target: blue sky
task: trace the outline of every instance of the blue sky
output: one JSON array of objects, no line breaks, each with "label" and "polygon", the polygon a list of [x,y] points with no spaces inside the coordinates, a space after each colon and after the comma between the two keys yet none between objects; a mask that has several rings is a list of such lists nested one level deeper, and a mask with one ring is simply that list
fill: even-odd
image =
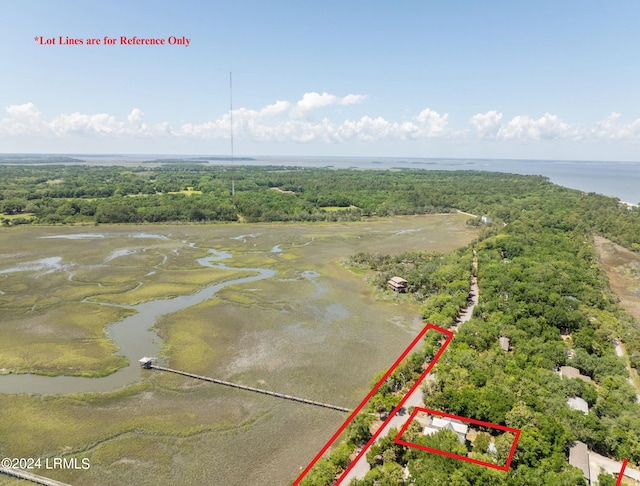
[{"label": "blue sky", "polygon": [[[279,1],[79,1],[1,0],[0,59],[0,152],[229,154],[229,71],[233,72],[234,139],[236,155],[302,155],[526,158],[605,160],[640,160],[640,1],[409,1],[402,2],[360,1],[287,2]],[[120,36],[144,38],[189,37],[189,45],[120,45]],[[59,45],[60,38],[83,39],[83,45]],[[56,45],[41,45],[34,37],[55,38]],[[103,45],[105,35],[117,39],[116,45]],[[86,45],[86,38],[99,38],[102,45]]]}]

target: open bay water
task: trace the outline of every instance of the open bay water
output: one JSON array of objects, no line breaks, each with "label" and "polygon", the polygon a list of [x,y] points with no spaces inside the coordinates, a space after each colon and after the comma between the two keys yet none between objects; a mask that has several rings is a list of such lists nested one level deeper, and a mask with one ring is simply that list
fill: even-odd
[{"label": "open bay water", "polygon": [[[593,192],[617,198],[623,201],[634,204],[640,203],[640,161],[575,161],[547,160],[448,158],[376,157],[280,156],[252,156],[253,160],[236,160],[235,165],[259,166],[270,165],[366,169],[411,169],[434,170],[469,170],[501,172],[529,175],[541,175],[549,178],[552,183],[586,192]],[[197,163],[202,161],[203,156],[187,155],[115,155],[75,156],[89,164],[102,165],[141,165],[145,161],[171,158],[198,159]],[[229,160],[210,160],[210,165],[230,165]]]}]

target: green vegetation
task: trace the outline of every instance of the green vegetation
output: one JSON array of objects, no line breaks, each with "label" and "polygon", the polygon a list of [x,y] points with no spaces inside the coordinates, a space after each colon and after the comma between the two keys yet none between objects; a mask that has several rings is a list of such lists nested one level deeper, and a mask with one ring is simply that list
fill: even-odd
[{"label": "green vegetation", "polygon": [[[0,192],[0,213],[34,213],[37,223],[203,221],[234,221],[241,217],[246,221],[281,221],[356,220],[368,216],[450,212],[454,210],[491,212],[504,207],[504,202],[540,192],[559,190],[541,177],[521,176],[492,173],[433,171],[367,171],[272,167],[235,167],[236,194],[234,207],[230,193],[231,168],[226,166],[177,165],[125,168],[119,167],[45,166],[2,166],[4,186]],[[202,193],[187,198],[177,193],[190,187]],[[506,218],[508,213],[501,209],[495,216]]]},{"label": "green vegetation", "polygon": [[353,268],[362,268],[374,271],[375,275],[370,279],[374,285],[380,289],[386,289],[388,280],[394,276],[402,276],[407,282],[407,291],[417,300],[423,303],[422,315],[431,323],[441,326],[448,327],[458,314],[461,307],[465,306],[468,296],[472,257],[471,252],[461,250],[445,254],[438,252],[405,252],[394,255],[359,253],[352,256],[349,261]]},{"label": "green vegetation", "polygon": [[[468,292],[472,253],[477,253],[480,300],[472,320],[462,325],[436,368],[437,381],[425,385],[425,406],[450,413],[521,429],[522,433],[509,473],[501,473],[395,444],[389,437],[379,441],[366,458],[373,468],[357,485],[404,484],[405,479],[397,473],[407,466],[411,474],[410,484],[514,485],[519,484],[586,484],[580,472],[567,464],[568,449],[576,439],[585,442],[591,450],[616,459],[640,463],[640,408],[623,359],[615,355],[614,342],[621,336],[631,356],[637,356],[638,324],[622,312],[599,265],[591,234],[596,230],[634,249],[636,235],[632,234],[635,212],[610,206],[606,216],[587,211],[587,200],[595,201],[597,209],[612,200],[595,195],[576,197],[569,192],[558,191],[543,197],[528,196],[525,200],[512,200],[502,210],[495,208],[493,214],[501,213],[506,225],[496,224],[486,229],[475,244],[446,256],[433,253],[357,254],[351,258],[352,265],[377,272],[370,282],[382,289],[390,276],[399,275],[408,280],[408,289],[416,299],[424,303],[423,314],[426,320],[448,327],[464,299],[459,295]],[[413,355],[389,378],[368,404],[369,413],[388,413],[396,404],[409,385],[398,377],[416,378],[435,343],[427,341],[424,348]],[[425,437],[417,431],[413,441],[439,449],[467,453],[454,436],[443,433]],[[593,380],[563,379],[554,371],[567,364]],[[582,397],[591,408],[588,414],[570,409],[566,400],[571,397]],[[497,341],[501,335],[510,338],[512,350],[504,353]],[[620,218],[631,221],[624,229],[607,224]],[[505,461],[497,440],[495,462]],[[442,312],[446,305],[434,306],[432,302],[451,303],[451,310]]]},{"label": "green vegetation", "polygon": [[[1,166],[0,209],[4,226],[44,224],[239,221],[360,221],[398,215],[463,212],[489,215],[496,222],[486,226],[477,218],[468,216],[468,228],[481,228],[475,242],[449,253],[384,248],[373,252],[349,241],[352,256],[347,264],[367,276],[380,293],[393,294],[384,287],[389,276],[400,275],[408,280],[410,295],[390,298],[393,302],[419,302],[425,321],[448,327],[466,301],[471,273],[477,273],[481,299],[470,322],[462,324],[436,369],[437,380],[426,389],[426,406],[523,430],[510,471],[505,473],[400,446],[384,438],[367,457],[373,468],[360,484],[403,484],[406,465],[415,484],[504,485],[535,484],[582,485],[581,473],[567,464],[568,447],[577,439],[606,456],[640,463],[640,408],[623,359],[615,355],[614,341],[622,340],[632,368],[640,369],[640,325],[622,311],[602,272],[593,245],[594,233],[610,239],[631,250],[640,251],[640,209],[621,207],[616,199],[557,187],[541,177],[471,172],[334,170],[272,167],[236,168],[236,202],[230,196],[230,168],[185,164],[141,168],[62,166]],[[268,321],[252,339],[259,342],[285,313],[307,314],[292,326],[291,339],[309,334],[319,326],[353,332],[353,322],[329,319],[280,301],[283,282],[264,282],[260,292],[229,288],[214,300],[158,323],[159,332],[168,341],[164,353],[174,362],[202,372],[227,364],[227,373],[254,380],[265,377],[252,367],[268,355],[276,388],[293,376],[284,339],[277,357],[257,345],[252,348],[265,355],[248,352],[229,364],[223,347],[239,338],[228,329],[209,329],[214,317],[222,316],[234,324],[243,322],[237,309]],[[136,272],[126,267],[95,276],[77,274],[75,286],[58,277],[39,283],[38,293],[10,275],[3,278],[13,286],[3,291],[2,304],[12,310],[74,309],[71,304],[83,299],[132,303],[170,293],[188,293],[210,280],[201,273],[180,273],[184,262],[172,261],[155,277],[140,273],[160,264],[163,252],[141,253]],[[349,456],[371,436],[371,419],[389,412],[435,354],[441,338],[435,333],[395,371],[369,403],[369,407],[346,432],[346,440],[314,468],[305,484],[329,484],[348,463]],[[300,278],[289,269],[303,257],[300,248],[316,235],[293,236],[284,255],[245,254],[239,265],[252,261],[261,266],[273,261],[285,278]],[[110,464],[117,461],[119,446],[142,460],[147,456],[138,437],[120,437],[104,446],[95,446],[96,456]],[[68,323],[80,339],[98,340],[105,321],[93,319],[91,327],[73,311]],[[183,436],[213,427],[204,419],[186,414],[184,426],[176,426],[172,433]],[[445,433],[423,438],[415,431],[414,441],[452,450],[461,446]],[[16,359],[10,350],[24,342],[29,329],[16,326],[15,341],[0,349],[0,361]],[[105,361],[112,349],[95,347],[90,353],[97,357],[96,373],[116,365]],[[592,381],[559,378],[558,366],[575,366]],[[16,432],[7,421],[19,411],[8,404],[1,421],[4,438]],[[588,414],[568,408],[568,397],[582,397],[591,408]],[[11,447],[22,454],[36,438],[24,433]],[[182,397],[180,381],[174,377],[161,383],[173,395]],[[101,440],[102,435],[87,428],[74,444]],[[53,361],[54,368],[70,364],[80,348]],[[318,362],[317,345],[301,347],[316,367]],[[497,344],[501,335],[510,338],[512,349],[505,353]],[[10,365],[24,371],[35,364],[26,358]],[[503,459],[506,446],[496,439],[496,461]],[[162,447],[161,455],[177,447],[174,436]],[[306,263],[296,271],[319,268],[322,262]],[[134,431],[141,414],[122,430]],[[21,399],[24,407],[37,407],[30,397]],[[332,392],[319,383],[317,392],[330,396]],[[312,287],[316,284],[306,280],[295,285]],[[344,344],[335,338],[326,349]],[[362,233],[373,239],[377,236],[363,227]],[[28,356],[38,356],[37,341]],[[136,290],[142,275],[148,280]],[[477,272],[471,264],[477,254]],[[47,363],[38,363],[45,373]]]},{"label": "green vegetation", "polygon": [[[3,249],[3,267],[7,272],[0,275],[0,307],[3,317],[1,327],[3,338],[0,342],[0,373],[31,373],[51,375],[105,376],[128,364],[126,359],[117,353],[117,347],[105,331],[107,326],[134,313],[131,309],[109,305],[128,306],[152,300],[193,293],[208,285],[247,275],[247,272],[207,268],[197,265],[196,259],[207,254],[205,250],[190,247],[184,243],[158,238],[134,238],[111,231],[105,237],[70,240],[50,239],[51,231],[44,227],[30,228],[20,227],[0,233],[0,243]],[[41,266],[42,261],[54,261],[54,266]],[[122,248],[126,244],[126,250],[117,257]]]},{"label": "green vegetation", "polygon": [[[89,470],[35,470],[36,473],[72,484],[121,485],[129,482],[146,485],[158,484],[163,479],[171,478],[177,484],[204,484],[202,469],[212,470],[219,466],[213,457],[201,458],[195,465],[192,444],[202,441],[223,444],[228,443],[229,437],[259,424],[266,419],[266,403],[258,401],[247,409],[229,406],[238,399],[226,391],[210,387],[196,395],[192,393],[166,393],[161,390],[175,382],[173,377],[156,376],[154,380],[149,380],[112,393],[57,396],[0,395],[0,431],[3,456],[48,458],[57,457],[88,459],[91,465]],[[174,460],[190,465],[180,467],[173,477],[171,465]],[[218,477],[209,471],[204,477]]]},{"label": "green vegetation", "polygon": [[82,304],[75,301],[54,307],[45,315],[32,314],[26,319],[16,311],[4,316],[2,328],[3,338],[0,344],[0,362],[4,371],[27,372],[49,375],[63,374],[93,377],[107,375],[126,365],[127,361],[124,357],[116,355],[117,347],[104,335],[104,330],[107,325],[132,313],[128,310],[91,304]]},{"label": "green vegetation", "polygon": [[576,226],[593,231],[633,250],[640,250],[640,208],[626,208],[617,199],[591,193],[586,194],[552,185],[545,177],[469,171],[432,171],[340,170],[268,166],[234,168],[236,195],[233,205],[230,193],[231,167],[194,164],[164,164],[159,167],[97,167],[43,164],[39,165],[6,165],[1,167],[3,185],[0,189],[0,212],[9,215],[34,214],[33,220],[5,220],[4,225],[34,223],[123,223],[185,221],[286,221],[332,221],[359,220],[363,217],[460,211],[489,215],[496,220],[507,223],[518,220],[523,212],[549,214],[548,224],[563,229]]}]

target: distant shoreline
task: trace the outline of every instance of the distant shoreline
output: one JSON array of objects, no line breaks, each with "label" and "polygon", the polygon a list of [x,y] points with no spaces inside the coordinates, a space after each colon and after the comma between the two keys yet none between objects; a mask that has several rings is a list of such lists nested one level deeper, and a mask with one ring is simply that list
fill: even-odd
[{"label": "distant shoreline", "polygon": [[[26,159],[31,158],[42,159],[29,162],[35,165],[53,164],[53,157],[60,159],[68,158],[67,163],[63,160],[57,163],[61,165],[116,166],[144,166],[148,167],[164,165],[158,162],[163,159],[188,160],[203,167],[210,165],[234,165],[256,166],[275,165],[287,167],[307,167],[343,169],[395,170],[404,169],[450,171],[457,170],[508,173],[526,175],[540,175],[548,178],[552,183],[588,193],[593,192],[626,201],[640,202],[640,188],[637,183],[640,178],[640,161],[583,161],[569,160],[460,158],[428,157],[298,156],[237,156],[232,160],[225,160],[226,156],[209,156],[190,154],[7,154],[0,154],[0,166],[27,164]],[[637,207],[635,203],[625,203],[629,207]],[[11,158],[14,162],[8,163]]]}]

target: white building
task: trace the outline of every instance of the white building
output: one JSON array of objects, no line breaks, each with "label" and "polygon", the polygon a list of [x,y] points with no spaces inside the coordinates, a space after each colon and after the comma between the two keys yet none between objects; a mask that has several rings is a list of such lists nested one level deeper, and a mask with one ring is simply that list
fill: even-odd
[{"label": "white building", "polygon": [[482,215],[481,218],[482,223],[487,224],[493,223],[493,219],[485,215]]},{"label": "white building", "polygon": [[510,349],[510,339],[506,337],[500,337],[499,341],[500,347],[501,347],[503,351],[508,352]]},{"label": "white building", "polygon": [[588,414],[589,410],[588,403],[583,399],[579,397],[568,397],[567,402],[568,406],[572,409],[581,411],[585,414]]},{"label": "white building", "polygon": [[466,437],[469,427],[459,420],[458,419],[434,417],[430,426],[424,428],[424,435],[431,435],[443,430],[449,430],[453,432],[458,436],[458,439],[463,445],[466,441]]}]

